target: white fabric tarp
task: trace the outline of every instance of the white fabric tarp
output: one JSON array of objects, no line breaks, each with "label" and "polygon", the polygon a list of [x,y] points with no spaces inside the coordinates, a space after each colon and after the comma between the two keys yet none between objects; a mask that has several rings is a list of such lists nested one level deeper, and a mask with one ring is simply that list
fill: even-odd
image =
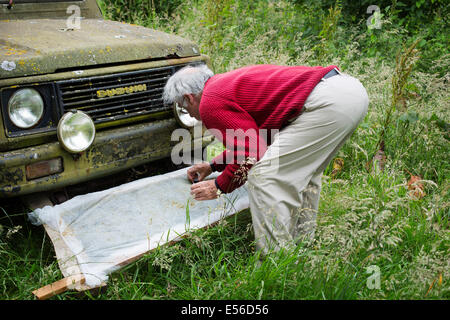
[{"label": "white fabric tarp", "polygon": [[65,277],[82,273],[86,280],[85,286],[89,289],[107,281],[108,275],[136,257],[171,241],[176,240],[185,233],[207,226],[227,216],[248,208],[248,199],[246,185],[229,194],[225,194],[215,200],[195,201],[190,194],[191,183],[187,180],[186,168],[166,174],[145,178],[102,191],[75,197],[61,204],[37,209],[29,214],[30,221],[37,226],[43,223],[54,244],[60,268]]}]

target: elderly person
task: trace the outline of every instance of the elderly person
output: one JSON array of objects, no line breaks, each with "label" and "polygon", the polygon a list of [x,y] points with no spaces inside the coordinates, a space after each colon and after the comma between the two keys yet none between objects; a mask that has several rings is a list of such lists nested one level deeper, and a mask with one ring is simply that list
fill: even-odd
[{"label": "elderly person", "polygon": [[[335,65],[325,67],[260,65],[244,67],[226,73],[214,75],[205,65],[185,67],[174,74],[168,81],[164,90],[165,103],[178,103],[193,117],[201,121],[228,149],[211,161],[193,165],[188,171],[188,178],[193,182],[198,175],[199,181],[191,186],[191,193],[196,200],[214,199],[221,193],[228,193],[241,186],[247,181],[248,194],[257,249],[266,254],[270,251],[294,246],[304,239],[313,239],[320,194],[322,173],[333,157],[356,128],[367,112],[368,96],[362,84],[356,79],[339,71]],[[215,180],[204,180],[214,171],[222,172]],[[241,139],[231,133],[238,130],[245,132],[245,137]]]}]

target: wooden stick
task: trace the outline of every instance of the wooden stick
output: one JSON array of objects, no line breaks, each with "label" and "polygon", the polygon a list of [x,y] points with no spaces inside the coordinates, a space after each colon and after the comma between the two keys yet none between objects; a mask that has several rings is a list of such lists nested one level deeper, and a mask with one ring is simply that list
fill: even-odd
[{"label": "wooden stick", "polygon": [[85,281],[85,277],[82,275],[73,275],[75,276],[70,276],[57,281],[53,283],[40,288],[32,292],[39,300],[44,300],[49,298],[55,295],[62,293],[78,284],[83,284]]}]

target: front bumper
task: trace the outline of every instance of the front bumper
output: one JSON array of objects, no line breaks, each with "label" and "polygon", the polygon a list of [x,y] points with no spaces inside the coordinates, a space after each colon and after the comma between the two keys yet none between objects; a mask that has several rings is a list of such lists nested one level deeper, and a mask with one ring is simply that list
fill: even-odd
[{"label": "front bumper", "polygon": [[[132,167],[160,159],[170,157],[173,146],[179,142],[171,140],[172,131],[180,127],[174,119],[167,119],[152,122],[97,132],[94,144],[87,150],[80,154],[74,155],[64,150],[58,141],[4,153],[0,153],[0,198],[10,197],[51,190],[110,175]],[[58,158],[62,158],[62,172],[31,180],[27,179],[26,172],[26,166],[34,163]],[[200,145],[204,147],[212,141],[212,136],[204,136],[198,141],[192,140],[192,147]]]}]

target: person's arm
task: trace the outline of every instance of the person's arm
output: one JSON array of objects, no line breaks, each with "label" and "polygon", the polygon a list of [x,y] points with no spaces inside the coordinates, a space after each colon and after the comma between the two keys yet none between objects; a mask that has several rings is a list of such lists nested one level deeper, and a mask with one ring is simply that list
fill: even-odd
[{"label": "person's arm", "polygon": [[229,151],[228,150],[224,150],[222,153],[215,157],[210,161],[210,165],[213,171],[222,172],[223,172],[227,165],[226,160],[229,155]]},{"label": "person's arm", "polygon": [[259,160],[265,152],[267,148],[267,143],[259,134],[259,128],[255,121],[247,112],[234,102],[218,97],[213,96],[211,97],[201,97],[206,98],[207,110],[201,109],[201,117],[203,122],[208,129],[215,129],[211,131],[227,148],[223,153],[213,159],[213,167],[217,168],[224,167],[222,174],[217,177],[215,184],[222,192],[227,193],[231,192],[245,183],[247,179],[246,175],[255,162]]}]

